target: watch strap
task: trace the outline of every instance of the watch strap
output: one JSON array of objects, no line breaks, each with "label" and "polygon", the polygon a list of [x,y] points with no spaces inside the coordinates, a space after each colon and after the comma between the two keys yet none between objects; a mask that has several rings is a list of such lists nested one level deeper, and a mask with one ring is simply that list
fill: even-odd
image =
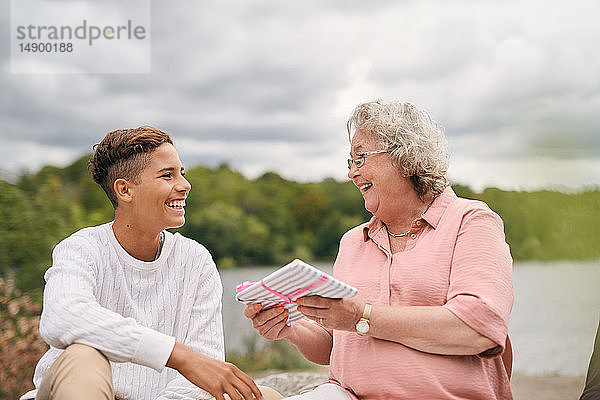
[{"label": "watch strap", "polygon": [[365,303],[362,318],[363,319],[369,320],[371,311],[372,309],[372,305],[369,303]]}]

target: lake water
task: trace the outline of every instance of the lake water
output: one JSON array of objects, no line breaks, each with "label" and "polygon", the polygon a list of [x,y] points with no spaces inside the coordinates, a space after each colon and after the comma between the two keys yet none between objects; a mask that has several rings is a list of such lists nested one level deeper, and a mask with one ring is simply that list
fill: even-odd
[{"label": "lake water", "polygon": [[[513,342],[515,371],[535,375],[582,375],[586,372],[593,346],[595,334],[600,314],[600,262],[556,262],[550,263],[529,262],[515,264],[513,274],[515,301],[509,325],[509,333]],[[243,351],[246,340],[256,340],[259,345],[266,342],[252,328],[250,322],[242,315],[243,305],[235,301],[235,286],[244,280],[256,281],[273,271],[277,267],[256,267],[221,271],[224,289],[223,300],[223,308],[226,348],[232,350]],[[331,274],[331,265],[314,265],[327,272]]]}]

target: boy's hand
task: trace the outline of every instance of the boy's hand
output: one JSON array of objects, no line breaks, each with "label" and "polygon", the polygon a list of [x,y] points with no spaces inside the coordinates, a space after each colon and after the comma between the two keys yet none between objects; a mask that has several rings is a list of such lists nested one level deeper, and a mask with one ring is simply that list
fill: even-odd
[{"label": "boy's hand", "polygon": [[250,304],[244,310],[244,315],[248,318],[252,320],[253,327],[257,330],[260,335],[268,339],[273,340],[282,339],[289,336],[292,331],[292,327],[286,325],[288,317],[288,311],[281,306],[274,307],[263,310],[260,304]]},{"label": "boy's hand", "polygon": [[199,353],[180,343],[176,342],[173,350],[168,360],[166,365],[177,370],[191,382],[200,388],[205,390],[214,396],[216,400],[225,400],[224,394],[228,394],[232,400],[242,400],[263,399],[262,394],[252,379],[234,365],[229,363],[218,360]]}]

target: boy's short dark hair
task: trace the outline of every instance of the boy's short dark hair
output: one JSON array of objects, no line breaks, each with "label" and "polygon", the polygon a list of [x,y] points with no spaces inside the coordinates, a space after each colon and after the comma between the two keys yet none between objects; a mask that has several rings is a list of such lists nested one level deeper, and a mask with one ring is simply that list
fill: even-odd
[{"label": "boy's short dark hair", "polygon": [[151,126],[141,126],[137,128],[116,130],[108,133],[100,143],[94,146],[94,153],[88,163],[88,168],[95,182],[100,185],[107,195],[115,209],[118,207],[116,194],[113,187],[115,180],[121,178],[137,183],[137,179],[149,161],[150,155],[156,148],[165,143],[174,143],[167,133]]}]

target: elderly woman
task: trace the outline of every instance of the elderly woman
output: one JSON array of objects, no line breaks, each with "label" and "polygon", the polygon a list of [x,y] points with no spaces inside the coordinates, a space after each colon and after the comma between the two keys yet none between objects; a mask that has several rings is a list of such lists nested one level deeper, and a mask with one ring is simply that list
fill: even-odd
[{"label": "elderly woman", "polygon": [[504,236],[502,220],[482,202],[458,198],[447,182],[448,154],[446,140],[441,130],[426,112],[409,103],[383,103],[379,101],[358,105],[347,124],[351,144],[348,175],[363,196],[366,209],[374,215],[370,221],[350,230],[342,237],[333,273],[335,277],[357,288],[359,292],[355,298],[329,299],[312,296],[299,299],[299,310],[310,319],[286,327],[287,311],[275,308],[262,310],[256,305],[248,306],[244,312],[261,335],[269,339],[285,339],[296,346],[309,361],[330,366],[330,382],[292,399],[512,399],[509,376],[501,357],[507,342],[507,325],[513,300],[511,255]]}]

